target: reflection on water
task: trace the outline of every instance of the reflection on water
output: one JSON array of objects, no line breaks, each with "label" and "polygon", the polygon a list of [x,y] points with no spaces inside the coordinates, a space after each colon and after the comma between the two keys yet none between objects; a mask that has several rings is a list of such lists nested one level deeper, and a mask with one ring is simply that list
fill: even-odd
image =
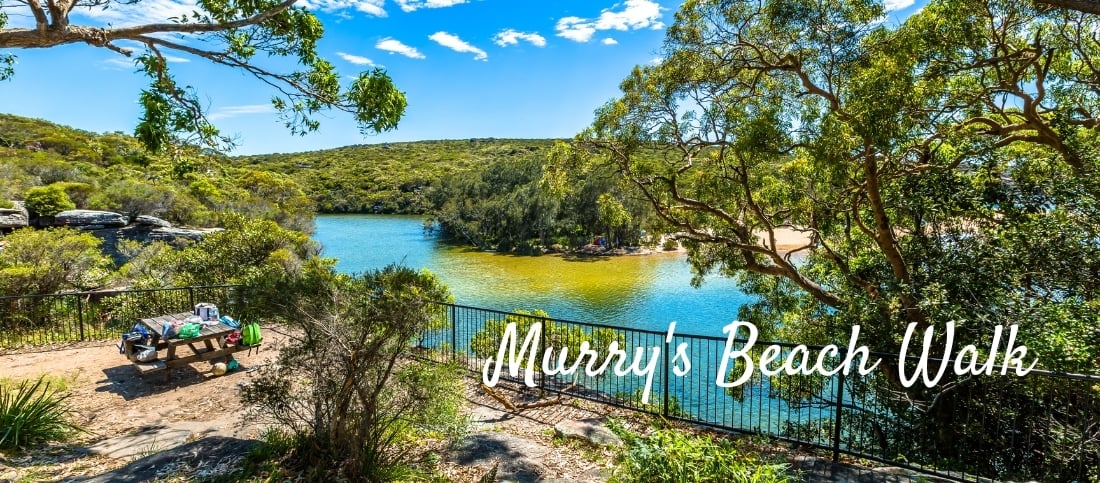
[{"label": "reflection on water", "polygon": [[736,318],[738,306],[750,300],[729,280],[712,278],[700,289],[690,287],[691,273],[683,255],[666,253],[643,256],[626,256],[607,258],[568,258],[560,256],[531,257],[491,253],[443,245],[424,233],[422,221],[418,217],[363,215],[324,215],[318,217],[314,238],[324,245],[324,256],[339,258],[338,269],[352,274],[398,262],[416,268],[426,268],[437,274],[455,295],[456,303],[508,311],[519,309],[543,309],[552,317],[661,331],[666,330],[670,321],[678,321],[677,332],[707,335],[721,335],[720,328]]}]

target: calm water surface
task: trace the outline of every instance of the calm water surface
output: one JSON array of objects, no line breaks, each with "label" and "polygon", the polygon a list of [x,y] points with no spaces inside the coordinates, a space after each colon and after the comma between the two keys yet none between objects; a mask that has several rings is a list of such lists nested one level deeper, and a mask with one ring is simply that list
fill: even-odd
[{"label": "calm water surface", "polygon": [[324,246],[324,256],[339,258],[338,270],[349,273],[362,272],[396,262],[415,268],[427,268],[439,276],[454,293],[456,303],[499,310],[540,309],[547,311],[552,317],[661,331],[667,330],[669,322],[676,321],[678,334],[721,335],[721,327],[736,319],[738,307],[752,300],[727,279],[709,277],[704,285],[697,289],[690,286],[691,272],[684,255],[665,253],[642,256],[625,256],[605,258],[568,259],[560,256],[518,256],[492,253],[445,245],[424,233],[422,220],[417,217],[370,215],[318,215],[314,238]]}]

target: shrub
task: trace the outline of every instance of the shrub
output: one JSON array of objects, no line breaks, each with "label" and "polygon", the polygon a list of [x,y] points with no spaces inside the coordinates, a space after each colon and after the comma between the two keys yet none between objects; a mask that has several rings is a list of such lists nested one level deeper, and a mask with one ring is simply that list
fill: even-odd
[{"label": "shrub", "polygon": [[50,384],[41,377],[34,381],[24,380],[16,386],[9,384],[0,384],[0,450],[8,451],[22,449],[27,447],[52,441],[61,441],[80,428],[69,421],[70,411],[66,403],[67,395],[52,389]]},{"label": "shrub", "polygon": [[24,228],[13,232],[4,238],[8,244],[0,253],[0,295],[53,293],[65,289],[85,290],[100,286],[113,274],[111,270],[112,260],[100,252],[101,240],[92,234],[66,228],[39,230]]},{"label": "shrub", "polygon": [[263,367],[259,376],[241,392],[243,401],[296,436],[294,463],[311,470],[304,476],[316,480],[389,481],[409,476],[416,439],[426,433],[458,435],[463,425],[455,424],[461,404],[461,380],[457,369],[405,357],[419,333],[446,320],[443,308],[433,302],[450,299],[447,290],[431,275],[392,265],[384,269],[353,277],[336,274],[321,267],[313,267],[300,278],[272,290],[281,293],[286,304],[282,311],[295,315],[296,334],[280,353],[277,364]]},{"label": "shrub", "polygon": [[63,186],[56,184],[42,187],[36,187],[28,189],[25,194],[25,205],[28,210],[38,216],[53,216],[63,211],[75,209],[75,205],[70,199]]},{"label": "shrub", "polygon": [[786,482],[793,479],[785,472],[787,464],[769,462],[750,451],[739,451],[731,441],[723,439],[715,439],[708,435],[695,435],[674,429],[661,429],[646,437],[640,437],[619,429],[618,433],[624,438],[625,445],[618,456],[619,466],[612,481],[619,482],[683,481],[700,482]]}]

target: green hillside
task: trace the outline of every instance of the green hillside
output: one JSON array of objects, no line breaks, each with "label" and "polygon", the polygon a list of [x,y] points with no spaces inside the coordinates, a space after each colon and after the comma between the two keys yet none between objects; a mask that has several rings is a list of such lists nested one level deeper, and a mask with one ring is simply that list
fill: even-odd
[{"label": "green hillside", "polygon": [[272,171],[291,176],[302,184],[306,194],[315,201],[318,211],[330,213],[424,213],[430,209],[426,188],[438,186],[441,180],[455,173],[485,167],[493,163],[513,161],[543,161],[555,141],[545,139],[471,139],[358,145],[311,152],[233,157],[229,161],[233,166]]}]

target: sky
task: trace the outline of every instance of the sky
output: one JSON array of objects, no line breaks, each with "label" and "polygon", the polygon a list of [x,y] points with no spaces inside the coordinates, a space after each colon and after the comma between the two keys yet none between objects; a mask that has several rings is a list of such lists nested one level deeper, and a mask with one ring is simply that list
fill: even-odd
[{"label": "sky", "polygon": [[[541,2],[518,0],[300,0],[298,4],[314,11],[326,28],[318,49],[346,79],[377,66],[383,67],[408,98],[408,108],[396,131],[364,136],[348,113],[331,112],[320,114],[321,130],[303,137],[289,134],[269,105],[273,91],[247,74],[180,53],[166,53],[178,84],[194,86],[216,126],[238,140],[234,154],[310,151],[355,144],[444,139],[487,138],[570,138],[591,123],[595,109],[618,95],[618,85],[636,65],[659,61],[664,33],[680,3],[667,0],[558,0]],[[136,99],[148,80],[134,71],[131,60],[110,50],[83,45],[13,51],[18,57],[14,79],[0,83],[0,112],[38,118],[94,132],[132,132],[141,114]],[[73,24],[123,26],[162,20],[192,11],[196,0],[142,0],[133,6],[74,10]],[[29,27],[34,20],[22,10],[10,6],[8,27]],[[886,0],[887,9],[895,16],[915,11],[914,0]]]}]

